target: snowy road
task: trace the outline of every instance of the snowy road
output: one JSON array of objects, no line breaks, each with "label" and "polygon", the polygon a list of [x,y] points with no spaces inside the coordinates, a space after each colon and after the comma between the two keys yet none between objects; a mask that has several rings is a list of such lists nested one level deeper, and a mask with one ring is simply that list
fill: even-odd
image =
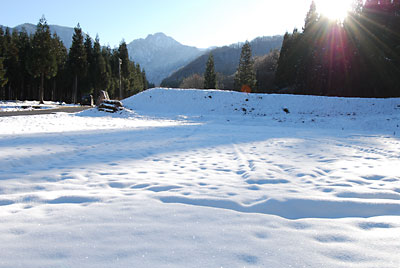
[{"label": "snowy road", "polygon": [[20,116],[35,115],[50,114],[59,112],[70,113],[74,113],[83,111],[92,108],[87,106],[80,107],[82,106],[75,107],[77,106],[73,106],[69,107],[64,107],[49,109],[39,110],[19,111],[12,111],[2,112],[0,109],[0,117],[13,116]]},{"label": "snowy road", "polygon": [[283,123],[278,126],[272,120],[252,118],[222,120],[157,118],[141,116],[123,118],[93,117],[59,114],[1,119],[0,150],[0,267],[364,267],[400,267],[400,175],[398,171],[400,155],[400,141],[398,137],[385,133],[315,127],[301,127]]}]

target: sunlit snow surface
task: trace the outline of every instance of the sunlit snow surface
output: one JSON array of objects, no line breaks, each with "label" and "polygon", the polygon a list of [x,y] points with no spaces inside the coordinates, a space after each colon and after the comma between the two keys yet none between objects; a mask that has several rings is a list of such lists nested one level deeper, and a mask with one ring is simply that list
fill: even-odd
[{"label": "sunlit snow surface", "polygon": [[252,95],[230,92],[154,89],[124,101],[125,106],[131,109],[112,116],[95,110],[86,111],[79,114],[59,114],[0,118],[0,267],[400,267],[400,261],[400,99],[370,100],[278,95]]}]

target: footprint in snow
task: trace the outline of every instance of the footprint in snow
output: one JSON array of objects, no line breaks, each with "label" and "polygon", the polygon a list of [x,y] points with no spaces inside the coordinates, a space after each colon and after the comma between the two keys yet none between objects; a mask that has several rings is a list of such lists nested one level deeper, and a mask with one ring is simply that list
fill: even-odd
[{"label": "footprint in snow", "polygon": [[389,224],[385,223],[379,223],[369,222],[359,223],[359,227],[364,230],[379,229],[386,229],[393,228],[393,226]]},{"label": "footprint in snow", "polygon": [[179,189],[183,187],[177,186],[155,186],[153,187],[147,188],[147,190],[154,192],[162,192],[171,190],[175,189]]}]

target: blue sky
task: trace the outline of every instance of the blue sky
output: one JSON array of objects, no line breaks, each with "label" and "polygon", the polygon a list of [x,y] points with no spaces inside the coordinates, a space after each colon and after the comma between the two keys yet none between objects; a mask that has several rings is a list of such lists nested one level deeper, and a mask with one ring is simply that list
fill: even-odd
[{"label": "blue sky", "polygon": [[301,28],[311,0],[199,0],[195,1],[185,0],[79,0],[58,1],[54,0],[2,0],[0,12],[0,24],[13,27],[26,22],[36,24],[40,18],[44,14],[50,24],[74,27],[79,22],[83,30],[95,38],[98,33],[102,44],[108,44],[113,47],[119,44],[122,39],[128,42],[138,38],[144,38],[149,34],[163,32],[184,44],[200,47],[219,46],[252,39],[258,36],[280,34],[284,34],[285,30],[292,31],[295,26]]}]

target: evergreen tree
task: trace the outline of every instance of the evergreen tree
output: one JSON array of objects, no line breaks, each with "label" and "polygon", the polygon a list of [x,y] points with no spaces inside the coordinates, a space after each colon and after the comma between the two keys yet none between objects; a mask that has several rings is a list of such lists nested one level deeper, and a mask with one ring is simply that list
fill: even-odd
[{"label": "evergreen tree", "polygon": [[16,97],[14,93],[17,86],[18,77],[19,63],[18,39],[18,33],[14,30],[10,35],[10,31],[6,29],[6,33],[4,41],[5,41],[5,58],[4,63],[6,67],[7,71],[7,75],[8,81],[6,88],[6,99],[10,100],[11,99],[15,99]]},{"label": "evergreen tree", "polygon": [[110,76],[110,82],[109,93],[110,97],[113,96],[113,98],[120,98],[120,89],[122,89],[120,86],[120,67],[121,67],[120,63],[121,59],[119,57],[119,53],[118,49],[111,50],[109,47],[109,53],[110,71],[111,69]]},{"label": "evergreen tree", "polygon": [[316,5],[314,1],[315,0],[313,0],[310,6],[310,8],[306,16],[305,21],[305,25],[303,28],[303,32],[305,33],[312,29],[318,20],[318,14],[316,10]]},{"label": "evergreen tree", "polygon": [[87,69],[87,58],[84,43],[82,31],[79,24],[74,29],[74,33],[71,47],[69,53],[68,64],[72,73],[73,78],[73,82],[72,101],[77,104],[78,99],[78,95],[82,95],[78,91],[78,79],[82,78],[86,75]]},{"label": "evergreen tree", "polygon": [[96,37],[93,48],[93,67],[92,65],[93,73],[92,73],[94,92],[94,99],[97,100],[100,90],[106,90],[106,87],[102,87],[102,80],[104,79],[103,76],[106,76],[106,62],[103,56],[101,49],[100,41],[98,36],[96,36]]},{"label": "evergreen tree", "polygon": [[122,41],[118,49],[118,56],[120,60],[121,58],[121,64],[120,69],[121,67],[121,72],[122,86],[119,98],[122,99],[127,95],[129,90],[130,90],[130,80],[132,69],[131,71],[129,56],[126,42]]},{"label": "evergreen tree", "polygon": [[144,84],[143,85],[143,90],[147,90],[149,87],[149,81],[147,80],[146,73],[144,69],[143,68],[141,73],[142,75],[142,79]]},{"label": "evergreen tree", "polygon": [[249,42],[247,40],[246,42],[242,48],[241,55],[238,68],[236,73],[235,76],[235,84],[237,89],[243,89],[244,87],[252,89],[254,89],[256,84],[256,77],[254,69],[254,63],[252,57],[251,47]]},{"label": "evergreen tree", "polygon": [[[319,79],[316,68],[317,62],[318,45],[317,42],[321,40],[319,40],[320,34],[324,32],[320,30],[321,26],[318,14],[316,10],[316,5],[313,0],[310,7],[305,19],[305,24],[303,28],[303,34],[302,34],[297,47],[298,58],[298,62],[296,79],[296,83],[299,88],[303,90],[307,89],[308,90],[307,94],[319,94],[319,90],[314,87],[316,79]],[[314,83],[314,85],[310,84]]]},{"label": "evergreen tree", "polygon": [[0,88],[1,88],[6,84],[8,80],[5,75],[6,73],[6,71],[3,66],[3,58],[0,57]]},{"label": "evergreen tree", "polygon": [[297,29],[294,29],[293,34],[285,33],[284,38],[282,45],[278,62],[278,65],[275,78],[275,82],[280,88],[284,88],[295,85],[296,77],[301,56],[297,49],[299,45],[301,36]]},{"label": "evergreen tree", "polygon": [[57,89],[57,81],[63,81],[63,77],[62,76],[66,77],[65,69],[66,71],[66,64],[68,56],[67,50],[60,38],[59,38],[57,34],[53,34],[53,48],[54,54],[56,58],[57,67],[58,71],[57,76],[54,77],[52,82],[53,82],[51,94],[51,99],[54,101],[61,98],[61,94],[60,90]]},{"label": "evergreen tree", "polygon": [[214,58],[212,54],[213,53],[210,53],[206,66],[206,68],[204,76],[204,89],[215,89],[217,84],[216,77],[214,62]]},{"label": "evergreen tree", "polygon": [[24,28],[19,34],[18,46],[19,56],[19,70],[18,72],[20,77],[19,82],[20,90],[20,94],[17,99],[23,100],[29,98],[28,94],[27,85],[29,85],[31,80],[31,78],[28,71],[26,67],[29,59],[29,57],[31,46],[31,40],[28,34]]},{"label": "evergreen tree", "polygon": [[105,90],[109,92],[110,96],[112,96],[111,91],[112,86],[113,82],[112,75],[113,75],[112,66],[112,53],[110,48],[108,47],[103,47],[101,51],[101,55],[103,60],[104,60],[104,67],[100,57],[99,66],[99,71],[101,74],[99,81],[99,87],[98,91],[103,90]]},{"label": "evergreen tree", "polygon": [[2,27],[0,27],[0,57],[3,57],[4,55],[4,31]]},{"label": "evergreen tree", "polygon": [[30,74],[34,77],[40,77],[40,81],[39,96],[40,103],[44,103],[44,80],[49,79],[53,77],[57,74],[57,64],[55,55],[53,49],[53,43],[49,27],[45,18],[43,16],[37,25],[35,34],[32,39],[32,48],[29,59],[28,64],[28,70]]},{"label": "evergreen tree", "polygon": [[86,37],[84,43],[87,61],[87,70],[84,78],[83,79],[82,83],[84,87],[84,92],[81,92],[86,94],[91,93],[93,88],[93,75],[95,66],[94,65],[93,49],[93,45],[92,38],[88,35],[90,34],[86,34]]}]

